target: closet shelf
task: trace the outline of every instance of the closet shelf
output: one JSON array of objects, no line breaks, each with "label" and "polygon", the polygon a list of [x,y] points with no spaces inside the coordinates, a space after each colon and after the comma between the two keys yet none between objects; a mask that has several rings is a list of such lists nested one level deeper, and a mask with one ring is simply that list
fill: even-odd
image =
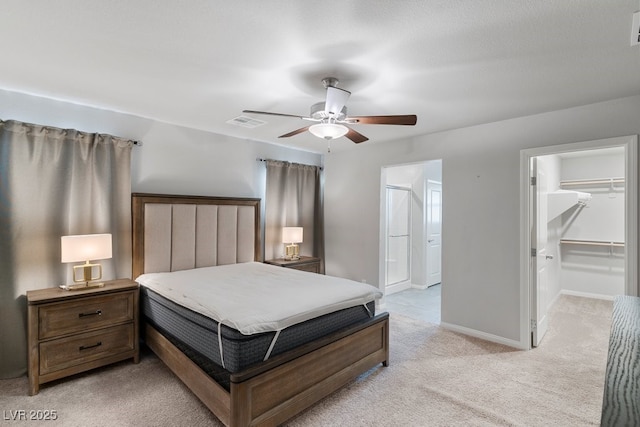
[{"label": "closet shelf", "polygon": [[603,185],[624,184],[626,179],[622,178],[604,178],[602,179],[595,179],[573,180],[569,180],[561,181],[560,184],[561,187],[566,186],[571,186],[594,185]]},{"label": "closet shelf", "polygon": [[587,201],[591,199],[591,194],[588,193],[570,190],[558,190],[553,192],[549,192],[547,196],[547,221],[549,222],[560,215],[567,210],[578,204],[585,205]]},{"label": "closet shelf", "polygon": [[608,241],[589,240],[567,239],[561,239],[559,243],[564,244],[585,245],[592,246],[619,247],[624,247],[626,243],[622,242]]}]

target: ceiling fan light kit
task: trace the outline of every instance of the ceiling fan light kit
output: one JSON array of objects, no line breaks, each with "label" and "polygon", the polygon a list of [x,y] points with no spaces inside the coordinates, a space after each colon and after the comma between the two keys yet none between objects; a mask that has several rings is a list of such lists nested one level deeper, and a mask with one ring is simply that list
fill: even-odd
[{"label": "ceiling fan light kit", "polygon": [[320,123],[310,126],[308,130],[314,135],[314,136],[328,140],[335,139],[344,136],[349,130],[346,126],[338,124],[330,123]]},{"label": "ceiling fan light kit", "polygon": [[260,114],[289,117],[293,117],[319,123],[307,126],[279,136],[281,138],[295,136],[308,130],[313,135],[328,141],[345,136],[355,143],[360,143],[368,140],[368,138],[346,125],[363,124],[408,125],[415,125],[417,121],[417,116],[413,115],[360,116],[350,118],[347,114],[346,103],[352,93],[337,87],[338,79],[329,76],[321,81],[326,89],[326,101],[316,103],[311,106],[310,117],[253,110],[243,110],[244,113]]}]

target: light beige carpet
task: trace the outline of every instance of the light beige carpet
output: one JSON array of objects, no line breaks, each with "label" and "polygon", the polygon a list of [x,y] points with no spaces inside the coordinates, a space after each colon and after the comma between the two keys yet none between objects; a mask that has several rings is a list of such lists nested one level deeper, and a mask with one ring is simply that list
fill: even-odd
[{"label": "light beige carpet", "polygon": [[[289,422],[288,426],[496,426],[583,426],[599,424],[612,304],[607,301],[562,296],[552,310],[550,328],[540,347],[531,351],[520,351],[451,332],[438,326],[391,313],[391,365],[374,369]],[[204,406],[151,353],[145,352],[140,364],[121,363],[44,386],[37,396],[27,397],[27,378],[0,381],[0,424],[31,425],[31,422],[7,420],[18,410],[56,410],[58,420],[37,424],[80,426],[184,426],[220,425]]]}]

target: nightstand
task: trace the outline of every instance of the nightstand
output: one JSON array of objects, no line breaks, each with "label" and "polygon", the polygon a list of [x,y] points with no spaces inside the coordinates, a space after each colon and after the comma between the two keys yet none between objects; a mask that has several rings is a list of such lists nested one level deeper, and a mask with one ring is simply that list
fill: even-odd
[{"label": "nightstand", "polygon": [[320,273],[320,265],[321,259],[317,257],[301,256],[299,260],[286,260],[282,258],[275,259],[269,260],[264,261],[265,263],[293,269],[311,272],[316,273]]},{"label": "nightstand", "polygon": [[138,283],[128,279],[105,281],[104,287],[81,290],[66,291],[56,287],[31,291],[27,291],[28,313],[28,343],[29,395],[38,394],[40,384],[130,358],[137,364],[139,359],[138,301],[139,295]]}]

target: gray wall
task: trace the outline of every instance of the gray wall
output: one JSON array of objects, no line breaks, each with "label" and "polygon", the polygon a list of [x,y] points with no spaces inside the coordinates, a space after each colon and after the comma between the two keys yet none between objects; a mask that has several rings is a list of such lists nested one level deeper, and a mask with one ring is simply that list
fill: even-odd
[{"label": "gray wall", "polygon": [[325,157],[325,210],[336,214],[326,214],[326,273],[378,284],[380,177],[382,167],[425,160],[443,159],[443,257],[442,322],[497,337],[517,344],[520,340],[520,261],[519,256],[520,180],[519,157],[522,149],[601,139],[640,133],[640,95],[596,104],[428,135],[386,144],[361,144],[354,150],[331,153]]}]

